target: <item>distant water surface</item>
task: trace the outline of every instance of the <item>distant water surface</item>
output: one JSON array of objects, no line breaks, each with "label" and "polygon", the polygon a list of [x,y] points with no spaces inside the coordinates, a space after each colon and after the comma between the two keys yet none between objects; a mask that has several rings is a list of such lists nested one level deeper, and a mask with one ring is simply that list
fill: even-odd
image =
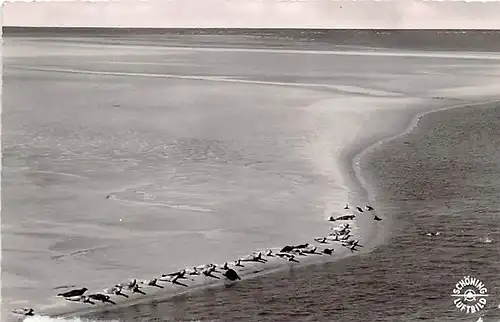
[{"label": "distant water surface", "polygon": [[70,37],[82,43],[95,42],[96,35],[101,38],[100,42],[118,44],[126,38],[136,44],[143,43],[152,46],[151,41],[155,41],[156,45],[160,45],[165,41],[173,43],[179,41],[181,45],[212,46],[243,46],[248,45],[251,40],[251,47],[265,46],[288,47],[296,47],[303,48],[309,44],[317,48],[330,48],[334,47],[361,48],[434,50],[441,51],[449,50],[482,51],[491,51],[495,52],[500,50],[500,32],[496,30],[415,30],[395,29],[391,30],[321,29],[283,29],[189,28],[184,29],[174,28],[165,29],[137,28],[35,28],[18,27],[3,27],[4,34],[8,37],[43,37],[49,38]]}]

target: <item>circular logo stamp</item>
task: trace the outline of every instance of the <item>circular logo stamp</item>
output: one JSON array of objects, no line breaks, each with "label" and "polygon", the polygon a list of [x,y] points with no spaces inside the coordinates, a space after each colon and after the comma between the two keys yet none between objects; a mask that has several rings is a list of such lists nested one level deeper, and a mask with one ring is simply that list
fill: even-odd
[{"label": "circular logo stamp", "polygon": [[456,284],[451,296],[455,298],[453,302],[458,309],[466,313],[474,313],[478,312],[484,308],[486,304],[487,300],[485,299],[489,296],[487,293],[487,289],[484,284],[478,279],[469,276],[465,276]]}]

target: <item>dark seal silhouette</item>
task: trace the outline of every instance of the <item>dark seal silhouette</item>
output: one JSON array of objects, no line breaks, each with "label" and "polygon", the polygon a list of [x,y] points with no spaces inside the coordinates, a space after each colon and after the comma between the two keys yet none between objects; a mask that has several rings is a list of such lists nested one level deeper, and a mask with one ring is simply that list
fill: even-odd
[{"label": "dark seal silhouette", "polygon": [[379,217],[375,215],[374,218],[375,221],[380,221],[383,220]]},{"label": "dark seal silhouette", "polygon": [[79,289],[77,289],[62,293],[58,293],[57,296],[68,297],[80,296],[84,294],[88,289],[84,287],[85,288]]},{"label": "dark seal silhouette", "polygon": [[333,251],[333,249],[325,248],[323,251],[323,253],[328,255],[332,255]]},{"label": "dark seal silhouette", "polygon": [[227,271],[222,274],[228,279],[232,281],[239,280],[241,279],[235,270],[231,269],[228,269]]},{"label": "dark seal silhouette", "polygon": [[343,215],[345,216],[340,216],[334,219],[333,221],[338,221],[349,220],[353,220],[355,217],[355,215]]},{"label": "dark seal silhouette", "polygon": [[368,205],[366,205],[366,209],[369,211],[373,211],[374,209],[374,208]]},{"label": "dark seal silhouette", "polygon": [[132,289],[131,289],[133,293],[139,293],[145,295],[146,293],[141,290],[140,289],[139,285],[136,284]]},{"label": "dark seal silhouette", "polygon": [[282,248],[280,252],[289,252],[293,251],[294,247],[292,246],[286,245],[286,246]]},{"label": "dark seal silhouette", "polygon": [[306,244],[300,244],[293,247],[296,249],[303,249],[308,247],[309,245],[309,243],[304,243]]},{"label": "dark seal silhouette", "polygon": [[362,208],[358,206],[359,207],[356,207],[359,212],[363,212]]},{"label": "dark seal silhouette", "polygon": [[110,300],[110,296],[102,294],[96,293],[98,294],[92,294],[88,296],[91,299],[98,300],[96,301],[101,301],[103,303],[107,303],[116,304],[116,303]]}]

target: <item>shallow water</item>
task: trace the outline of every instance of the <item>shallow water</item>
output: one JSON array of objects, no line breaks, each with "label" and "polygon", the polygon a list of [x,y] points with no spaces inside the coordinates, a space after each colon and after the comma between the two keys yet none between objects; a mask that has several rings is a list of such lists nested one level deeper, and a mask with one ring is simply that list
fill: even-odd
[{"label": "shallow water", "polygon": [[[210,261],[221,262],[257,249],[309,240],[312,234],[324,230],[324,215],[348,201],[350,179],[341,174],[350,155],[376,140],[403,130],[413,113],[466,101],[455,95],[447,99],[431,99],[442,90],[465,87],[464,96],[498,81],[498,61],[490,59],[437,58],[428,53],[411,57],[386,56],[343,55],[275,51],[176,50],[154,45],[122,48],[113,46],[87,47],[68,38],[43,40],[7,38],[4,44],[2,221],[2,298],[6,308],[51,304],[55,286],[85,284],[91,287],[108,286],[132,276],[145,276]],[[374,318],[384,319],[391,307],[397,317],[422,298],[374,311],[372,302],[355,302],[360,295],[379,295],[378,281],[389,275],[391,264],[402,260],[382,257],[379,252],[333,265],[317,266],[245,281],[227,290],[209,290],[157,305],[141,305],[100,317],[118,317],[125,320],[166,318],[235,320],[238,311],[243,319],[296,320],[361,319],[371,309]],[[397,219],[401,206],[382,198],[376,202]],[[336,298],[336,287],[344,291],[365,275],[348,298]],[[320,283],[328,298],[308,300]],[[353,273],[342,279],[337,276],[345,266]],[[373,262],[387,263],[376,271]],[[335,284],[323,283],[334,275]],[[245,39],[246,47],[253,46],[252,40]],[[414,288],[427,286],[418,281]]]}]

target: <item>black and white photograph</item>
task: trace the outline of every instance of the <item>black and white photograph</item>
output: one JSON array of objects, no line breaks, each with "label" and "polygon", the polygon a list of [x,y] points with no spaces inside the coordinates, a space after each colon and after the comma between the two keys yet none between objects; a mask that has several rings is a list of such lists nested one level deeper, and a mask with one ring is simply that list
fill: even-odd
[{"label": "black and white photograph", "polygon": [[442,321],[500,322],[500,1],[368,0],[175,0],[55,1],[6,1],[2,5],[1,174],[1,321],[9,322],[244,322],[391,322]]}]

